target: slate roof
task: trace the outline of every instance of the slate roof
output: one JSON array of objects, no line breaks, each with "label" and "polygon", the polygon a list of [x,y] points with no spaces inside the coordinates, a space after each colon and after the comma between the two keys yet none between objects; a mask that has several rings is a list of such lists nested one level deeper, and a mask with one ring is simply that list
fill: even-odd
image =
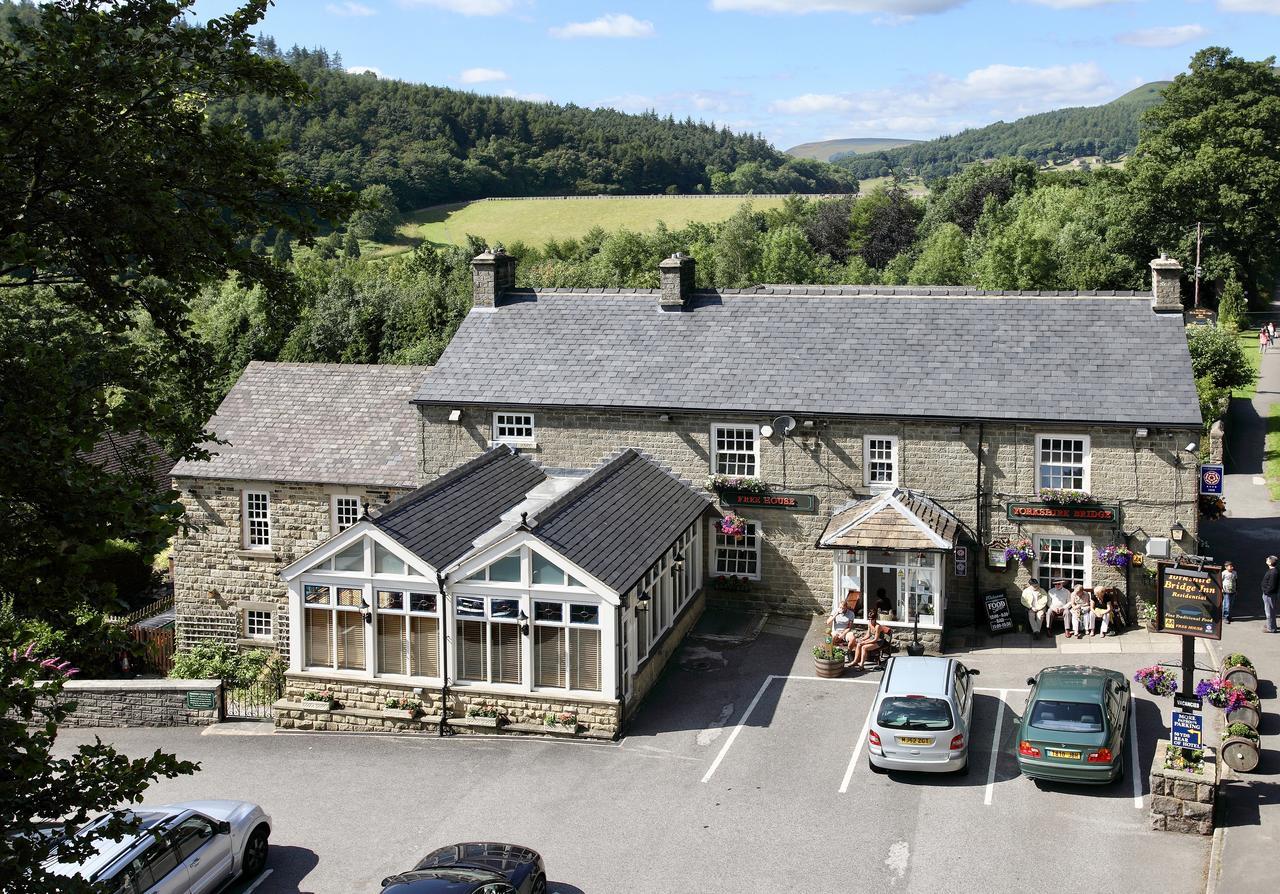
[{"label": "slate roof", "polygon": [[105,431],[91,450],[81,454],[87,461],[113,474],[118,474],[134,468],[147,469],[157,493],[169,492],[171,485],[169,471],[173,464],[173,459],[158,442],[144,432],[135,430],[128,432]]},{"label": "slate roof", "polygon": [[607,460],[577,486],[530,518],[533,534],[621,594],[630,589],[695,520],[708,511],[710,504],[708,497],[652,459],[633,448],[625,448]]},{"label": "slate roof", "polygon": [[216,455],[208,462],[181,461],[171,470],[174,477],[210,478],[413,487],[417,480],[418,414],[409,401],[431,367],[420,366],[284,363],[251,361],[206,427],[229,444],[208,446]]},{"label": "slate roof", "polygon": [[[952,547],[959,524],[955,516],[921,493],[902,488],[896,488],[891,491],[848,503],[833,514],[818,541],[818,546],[824,548],[927,550]],[[920,529],[922,524],[947,543],[941,546]]]},{"label": "slate roof", "polygon": [[503,513],[523,500],[527,492],[546,479],[546,474],[539,466],[506,445],[499,445],[426,485],[369,514],[371,522],[436,569],[442,569],[472,550],[475,540],[498,524]]},{"label": "slate roof", "polygon": [[1106,423],[1200,427],[1201,421],[1181,316],[1154,314],[1149,296],[1126,293],[1062,292],[992,293],[954,288],[817,287],[769,286],[695,294],[684,311],[661,311],[654,290],[554,289],[510,292],[494,311],[471,311],[415,397],[418,402],[440,405],[612,408],[659,411],[783,413],[817,415]]}]

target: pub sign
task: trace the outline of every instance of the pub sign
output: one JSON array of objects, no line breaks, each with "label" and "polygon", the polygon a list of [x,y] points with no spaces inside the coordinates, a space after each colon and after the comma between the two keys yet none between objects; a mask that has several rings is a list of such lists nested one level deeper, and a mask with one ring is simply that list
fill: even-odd
[{"label": "pub sign", "polygon": [[742,508],[766,508],[800,512],[814,512],[816,508],[816,497],[812,494],[728,492],[721,494],[721,499],[726,505]]},{"label": "pub sign", "polygon": [[1010,521],[1068,521],[1118,524],[1120,520],[1120,506],[1087,504],[1075,505],[1061,505],[1036,502],[1012,502],[1007,505],[1007,516]]},{"label": "pub sign", "polygon": [[1221,639],[1221,588],[1216,568],[1182,568],[1161,563],[1157,571],[1157,629],[1162,632],[1212,639]]}]

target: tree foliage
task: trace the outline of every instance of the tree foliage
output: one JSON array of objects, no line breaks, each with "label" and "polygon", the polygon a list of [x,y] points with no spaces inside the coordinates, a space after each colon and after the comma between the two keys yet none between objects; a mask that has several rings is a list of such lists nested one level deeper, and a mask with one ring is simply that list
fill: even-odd
[{"label": "tree foliage", "polygon": [[1191,356],[1193,374],[1198,379],[1207,378],[1215,388],[1228,389],[1243,387],[1252,384],[1254,377],[1254,372],[1234,332],[1219,325],[1188,326],[1187,341]]}]

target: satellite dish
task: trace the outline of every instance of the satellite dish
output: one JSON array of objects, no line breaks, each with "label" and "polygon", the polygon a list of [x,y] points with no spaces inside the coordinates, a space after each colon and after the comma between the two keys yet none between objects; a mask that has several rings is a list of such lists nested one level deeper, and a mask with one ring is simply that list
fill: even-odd
[{"label": "satellite dish", "polygon": [[796,426],[796,421],[792,416],[784,415],[776,418],[774,421],[775,426],[779,427],[784,435],[789,434]]}]

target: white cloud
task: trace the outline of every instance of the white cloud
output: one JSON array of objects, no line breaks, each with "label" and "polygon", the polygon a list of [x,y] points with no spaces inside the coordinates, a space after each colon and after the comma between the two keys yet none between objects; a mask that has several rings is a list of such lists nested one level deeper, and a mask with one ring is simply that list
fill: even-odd
[{"label": "white cloud", "polygon": [[1264,13],[1262,14],[1280,15],[1280,0],[1218,0],[1218,8],[1227,12]]},{"label": "white cloud", "polygon": [[1093,8],[1110,5],[1116,5],[1122,3],[1133,2],[1133,0],[1023,0],[1034,4],[1059,9]]},{"label": "white cloud", "polygon": [[854,102],[840,95],[828,94],[816,94],[810,93],[771,103],[769,110],[776,113],[796,115],[804,115],[847,111],[854,108]]},{"label": "white cloud", "polygon": [[508,74],[502,70],[482,67],[464,69],[459,76],[459,81],[464,84],[474,84],[498,81],[504,81],[509,79]]},{"label": "white cloud", "polygon": [[502,15],[512,11],[518,5],[517,0],[401,0],[402,4],[409,5],[428,6],[468,16],[493,16]]},{"label": "white cloud", "polygon": [[376,15],[376,10],[364,4],[350,0],[344,0],[344,2],[326,4],[326,9],[330,14],[343,17],[367,17]]},{"label": "white cloud", "polygon": [[591,21],[570,23],[565,25],[549,28],[551,36],[563,39],[584,38],[644,38],[653,36],[655,32],[653,22],[646,20],[639,20],[628,14],[607,14]]},{"label": "white cloud", "polygon": [[968,0],[712,0],[711,5],[712,10],[773,14],[804,14],[820,12],[871,13],[885,13],[900,17],[905,17],[918,14],[932,14],[941,13],[963,5]]},{"label": "white cloud", "polygon": [[1159,26],[1123,33],[1117,36],[1116,40],[1121,43],[1143,47],[1172,47],[1205,37],[1209,30],[1198,24],[1171,26]]},{"label": "white cloud", "polygon": [[357,74],[371,73],[380,78],[384,76],[382,71],[378,68],[370,66],[350,66],[345,69],[348,73]]},{"label": "white cloud", "polygon": [[553,98],[546,94],[538,92],[519,92],[512,89],[505,89],[497,95],[508,98],[512,98],[534,102],[543,103],[553,102]]}]

